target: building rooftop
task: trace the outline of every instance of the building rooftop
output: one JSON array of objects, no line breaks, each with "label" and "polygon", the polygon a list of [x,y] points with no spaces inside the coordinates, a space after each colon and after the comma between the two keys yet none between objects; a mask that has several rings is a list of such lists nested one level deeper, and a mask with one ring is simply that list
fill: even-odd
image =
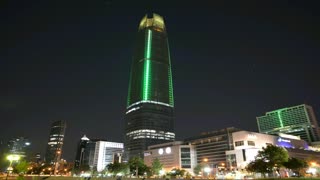
[{"label": "building rooftop", "polygon": [[232,132],[242,131],[242,129],[240,129],[233,127],[226,127],[228,128],[219,129],[221,130],[216,130],[208,132],[204,132],[197,136],[190,137],[185,139],[185,141],[190,141],[198,139],[206,138],[215,136],[219,136],[224,135],[228,133],[234,133]]},{"label": "building rooftop", "polygon": [[144,29],[148,27],[154,27],[156,30],[161,31],[165,31],[165,26],[164,22],[163,17],[162,17],[159,15],[154,13],[153,12],[152,17],[149,18],[147,13],[146,15],[145,15],[140,22],[139,29],[140,30]]}]

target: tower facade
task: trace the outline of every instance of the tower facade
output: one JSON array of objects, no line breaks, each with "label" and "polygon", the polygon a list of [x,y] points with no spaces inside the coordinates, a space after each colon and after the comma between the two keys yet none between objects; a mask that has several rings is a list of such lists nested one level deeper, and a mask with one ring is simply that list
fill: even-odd
[{"label": "tower facade", "polygon": [[74,164],[74,170],[80,170],[82,165],[86,163],[84,163],[85,161],[85,153],[88,142],[89,144],[90,139],[85,136],[87,135],[84,135],[81,139],[78,145],[77,150],[76,156]]},{"label": "tower facade", "polygon": [[125,119],[125,152],[127,156],[127,159],[136,156],[143,157],[143,152],[151,145],[174,141],[175,137],[174,128],[174,103],[172,79],[171,63],[169,49],[167,33],[163,18],[157,14],[153,14],[152,17],[145,16],[142,19],[139,26],[135,48],[132,62],[130,78]]},{"label": "tower facade", "polygon": [[18,155],[22,157],[26,157],[27,150],[31,143],[29,140],[24,137],[15,137],[17,138],[12,138],[8,143],[9,152],[10,154],[14,154]]},{"label": "tower facade", "polygon": [[63,144],[66,126],[66,122],[61,120],[60,121],[56,121],[51,124],[51,126],[47,148],[45,156],[45,162],[53,165],[58,163],[56,162],[59,162],[61,157]]},{"label": "tower facade", "polygon": [[293,135],[298,136],[302,139],[310,143],[320,140],[320,135],[319,126],[312,107],[303,103],[302,105],[280,109],[268,112],[263,116],[257,117],[257,121],[259,130],[259,132],[269,134],[273,134],[275,135],[281,133],[289,134]]},{"label": "tower facade", "polygon": [[79,144],[74,166],[74,169],[76,173],[89,170],[88,168],[93,168],[90,170],[95,170],[99,172],[100,172],[105,169],[108,164],[116,162],[121,162],[121,157],[123,153],[123,143],[113,142],[108,141],[99,139],[89,139],[85,136],[81,138],[81,140]]}]

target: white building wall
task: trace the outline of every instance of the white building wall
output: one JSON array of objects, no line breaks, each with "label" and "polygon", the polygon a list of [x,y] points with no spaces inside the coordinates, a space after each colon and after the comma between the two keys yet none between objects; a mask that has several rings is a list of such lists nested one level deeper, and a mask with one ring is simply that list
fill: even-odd
[{"label": "white building wall", "polygon": [[99,144],[98,155],[97,167],[97,171],[99,172],[103,170],[104,170],[104,169],[106,165],[104,155],[105,157],[105,145],[103,141],[100,141],[96,143]]},{"label": "white building wall", "polygon": [[[253,132],[245,131],[238,131],[240,132],[235,132],[232,134],[234,146],[234,150],[226,151],[226,155],[229,155],[234,154],[236,157],[237,166],[236,168],[240,169],[244,169],[251,161],[255,160],[255,156],[257,156],[259,151],[263,149],[262,148],[267,146],[268,144],[272,145],[276,145],[281,147],[298,148],[308,148],[307,143],[294,137],[291,137],[294,139],[290,139],[286,137],[281,137],[265,134]],[[239,146],[236,146],[237,142],[240,142],[243,141],[243,145]],[[248,144],[248,140],[254,142],[254,146]]]},{"label": "white building wall", "polygon": [[[269,135],[265,134],[258,133],[245,131],[241,131],[237,132],[234,132],[232,136],[233,138],[234,145],[234,149],[238,149],[257,148],[262,149],[262,148],[267,146],[267,144],[276,144],[276,136]],[[242,146],[235,146],[235,142],[239,142],[237,141],[244,141],[244,145]],[[255,146],[252,146],[248,145],[248,141],[253,141],[255,144]]]},{"label": "white building wall", "polygon": [[[190,145],[181,145],[178,143],[169,144],[171,143],[165,143],[164,146],[159,145],[159,148],[155,148],[155,146],[154,145],[152,149],[145,151],[144,157],[144,161],[147,166],[151,166],[153,161],[157,158],[158,158],[161,163],[162,165],[163,163],[163,170],[167,172],[168,172],[175,168],[182,169],[184,169],[190,173],[193,174],[193,168],[195,167],[196,163],[196,155],[194,146]],[[191,168],[182,168],[181,165],[181,148],[184,148],[182,147],[186,147],[190,148]]]},{"label": "white building wall", "polygon": [[103,171],[108,164],[112,163],[112,162],[107,160],[106,157],[106,153],[107,153],[106,149],[108,148],[112,148],[123,149],[123,143],[112,142],[102,141],[98,141],[96,142],[95,155],[94,160],[94,164],[96,167],[98,172]]}]

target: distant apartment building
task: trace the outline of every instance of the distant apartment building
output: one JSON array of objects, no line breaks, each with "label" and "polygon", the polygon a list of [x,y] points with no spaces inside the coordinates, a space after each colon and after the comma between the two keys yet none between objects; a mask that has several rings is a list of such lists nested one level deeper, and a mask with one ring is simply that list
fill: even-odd
[{"label": "distant apartment building", "polygon": [[302,105],[295,106],[276,110],[268,112],[263,116],[257,117],[257,121],[259,130],[259,132],[267,134],[271,134],[276,135],[280,133],[290,134],[296,136],[298,136],[309,143],[315,142],[320,140],[320,135],[319,126],[312,107],[303,103]]},{"label": "distant apartment building", "polygon": [[116,162],[121,162],[121,158],[123,153],[123,143],[114,142],[106,141],[108,140],[94,139],[90,139],[85,136],[83,137],[82,137],[78,145],[77,153],[74,165],[74,169],[77,170],[81,170],[81,167],[86,166],[90,167],[90,169],[95,170],[99,172],[105,169],[106,166],[111,163]]},{"label": "distant apartment building", "polygon": [[147,166],[152,166],[153,160],[157,159],[160,161],[163,166],[163,170],[167,172],[171,171],[173,169],[183,169],[187,171],[191,174],[193,174],[193,170],[197,163],[195,148],[194,146],[190,144],[186,144],[181,141],[175,141],[173,142],[166,143],[155,145],[150,146],[147,148],[149,149],[144,152],[144,161]]}]

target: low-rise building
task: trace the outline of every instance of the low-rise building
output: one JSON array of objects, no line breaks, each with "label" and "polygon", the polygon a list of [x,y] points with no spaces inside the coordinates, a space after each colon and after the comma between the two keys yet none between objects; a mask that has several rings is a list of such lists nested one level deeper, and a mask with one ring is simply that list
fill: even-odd
[{"label": "low-rise building", "polygon": [[279,134],[279,136],[275,136],[266,134],[259,133],[246,131],[233,132],[232,134],[234,146],[234,150],[226,151],[226,155],[228,163],[234,166],[230,168],[244,169],[251,161],[255,160],[255,157],[262,148],[268,145],[273,145],[285,148],[288,151],[289,157],[293,157],[301,159],[305,159],[312,154],[320,157],[320,153],[311,150],[308,145],[306,141],[300,139],[299,137],[290,135],[283,134]]},{"label": "low-rise building", "polygon": [[159,160],[163,166],[163,170],[167,172],[171,171],[173,169],[183,169],[187,171],[191,174],[193,174],[193,170],[197,163],[196,162],[196,155],[195,148],[193,145],[189,144],[185,144],[181,141],[174,141],[176,142],[162,143],[164,144],[153,145],[148,147],[148,150],[144,151],[144,161],[147,166],[152,166],[152,162],[156,159],[160,159]]},{"label": "low-rise building", "polygon": [[196,136],[185,139],[184,143],[189,143],[195,146],[196,151],[197,163],[197,164],[201,164],[203,163],[207,164],[212,168],[216,168],[223,169],[227,168],[233,164],[228,164],[228,162],[225,155],[225,152],[229,150],[233,150],[233,142],[232,133],[234,132],[241,131],[240,129],[232,127],[227,127],[229,128],[226,128],[209,132],[205,132],[198,136]]},{"label": "low-rise building", "polygon": [[82,137],[79,143],[76,157],[74,165],[74,169],[77,170],[81,170],[81,167],[88,166],[89,166],[91,170],[96,170],[99,172],[105,169],[106,166],[111,163],[117,162],[121,162],[121,158],[123,153],[123,143],[114,142],[106,141],[108,140],[94,139],[90,139],[85,136],[83,137]]}]

